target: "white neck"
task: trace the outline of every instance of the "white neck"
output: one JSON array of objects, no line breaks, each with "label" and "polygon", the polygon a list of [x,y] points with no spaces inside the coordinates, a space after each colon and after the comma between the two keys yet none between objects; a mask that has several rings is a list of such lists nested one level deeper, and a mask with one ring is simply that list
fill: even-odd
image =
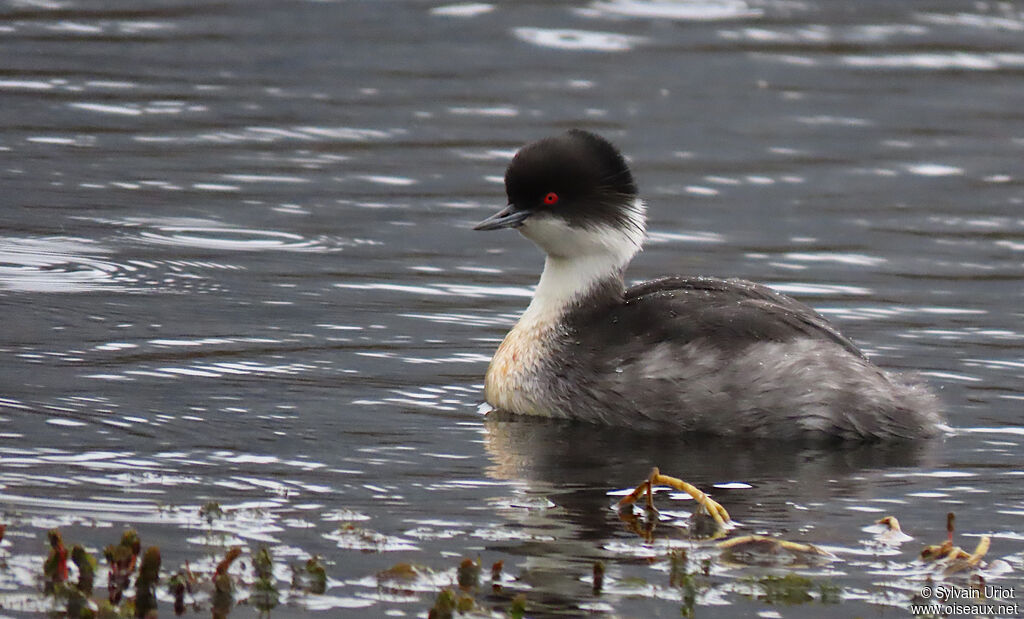
[{"label": "white neck", "polygon": [[597,229],[570,228],[561,220],[554,217],[531,219],[519,231],[539,245],[547,254],[544,268],[532,300],[522,318],[528,321],[553,322],[569,307],[588,293],[596,286],[610,278],[619,278],[634,255],[640,251],[643,238],[643,203],[638,200],[635,207],[637,225],[622,229],[601,228]]},{"label": "white neck", "polygon": [[611,277],[620,277],[626,264],[618,260],[609,260],[607,256],[592,256],[581,258],[568,259],[548,256],[533,298],[524,315],[538,316],[543,315],[560,314],[575,302],[584,296],[601,282]]}]

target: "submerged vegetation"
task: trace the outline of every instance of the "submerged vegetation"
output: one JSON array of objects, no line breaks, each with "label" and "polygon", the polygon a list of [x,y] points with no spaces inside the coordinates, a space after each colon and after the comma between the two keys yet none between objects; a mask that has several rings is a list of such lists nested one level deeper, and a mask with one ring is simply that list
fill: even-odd
[{"label": "submerged vegetation", "polygon": [[[677,600],[683,617],[695,617],[699,606],[731,598],[769,605],[836,604],[859,593],[846,590],[831,578],[834,563],[842,562],[842,550],[762,533],[733,535],[742,525],[732,520],[725,508],[692,485],[655,471],[615,506],[625,529],[637,535],[639,546],[605,545],[600,559],[581,558],[587,569],[578,576],[593,601],[584,608],[612,610],[606,603],[621,597],[650,597]],[[53,528],[46,533],[46,554],[34,565],[41,585],[34,604],[23,598],[21,608],[8,597],[0,598],[3,608],[78,618],[150,618],[165,615],[201,614],[226,619],[237,605],[248,605],[267,617],[282,605],[329,609],[331,602],[309,603],[339,584],[328,576],[330,565],[317,555],[278,566],[266,544],[247,549],[222,539],[223,551],[196,566],[187,561],[168,572],[158,546],[144,547],[142,537],[133,529],[123,530],[118,541],[102,549],[102,565],[94,551],[77,542],[69,548],[62,531]],[[420,602],[431,618],[467,616],[522,617],[551,610],[543,595],[532,594],[528,570],[515,574],[501,560],[488,564],[479,556],[446,561],[442,567],[400,561],[370,577],[380,599]],[[921,600],[917,592],[940,583],[972,600],[983,594],[989,581],[1013,570],[1004,560],[985,561],[992,544],[989,535],[980,535],[971,553],[955,544],[955,516],[947,515],[946,540],[909,552],[906,562],[889,560],[887,569],[894,582],[890,594],[904,605]],[[342,522],[333,536],[342,552],[378,553],[402,547],[402,542],[351,522]],[[864,543],[890,557],[901,552],[900,546],[912,540],[894,516],[887,516],[864,528],[872,537]],[[663,519],[654,506],[656,487],[662,484],[683,491],[697,502],[697,509],[684,520]],[[641,557],[659,576],[651,579],[624,575],[618,567]],[[215,537],[215,524],[227,516],[216,502],[200,507],[198,515]],[[8,566],[0,554],[0,570]],[[7,528],[0,524],[0,541]]]},{"label": "submerged vegetation", "polygon": [[[50,613],[71,618],[154,618],[161,614],[161,598],[174,600],[164,609],[165,614],[183,615],[187,613],[211,614],[215,618],[226,618],[237,605],[248,605],[267,615],[286,596],[294,599],[322,594],[326,591],[328,578],[324,564],[318,556],[288,566],[292,573],[292,581],[282,581],[269,548],[263,545],[251,550],[247,565],[239,565],[247,553],[241,546],[229,547],[210,570],[196,569],[187,561],[171,574],[162,571],[163,562],[159,546],[150,546],[143,551],[142,539],[135,529],[124,530],[118,541],[105,547],[102,552],[105,574],[93,553],[81,544],[76,544],[68,551],[61,531],[52,528],[47,534],[48,551],[38,572],[42,596],[35,600],[24,596],[0,600],[0,607],[17,611]],[[199,509],[199,516],[211,526],[226,514],[217,503],[208,503]],[[4,557],[0,556],[0,569],[7,567]],[[0,541],[6,529],[6,525],[0,525]]]},{"label": "submerged vegetation", "polygon": [[75,545],[70,555],[79,575],[76,583],[69,582],[68,554],[59,531],[51,530],[48,535],[51,549],[43,564],[42,577],[44,594],[50,599],[49,609],[55,612],[64,611],[69,618],[150,618],[159,616],[159,589],[161,582],[173,600],[173,614],[182,616],[190,607],[199,612],[207,601],[214,617],[227,617],[236,603],[235,590],[244,590],[246,594],[238,603],[245,602],[262,611],[268,611],[277,605],[280,594],[273,573],[273,564],[268,548],[260,547],[253,553],[252,562],[255,579],[249,579],[229,573],[231,566],[243,553],[242,548],[236,547],[229,549],[212,574],[193,572],[187,563],[173,575],[161,575],[162,558],[159,547],[151,546],[140,556],[141,541],[136,531],[129,529],[124,532],[119,543],[104,548],[104,556],[108,569],[106,576],[106,595],[98,597],[93,593],[98,562],[82,545]]}]

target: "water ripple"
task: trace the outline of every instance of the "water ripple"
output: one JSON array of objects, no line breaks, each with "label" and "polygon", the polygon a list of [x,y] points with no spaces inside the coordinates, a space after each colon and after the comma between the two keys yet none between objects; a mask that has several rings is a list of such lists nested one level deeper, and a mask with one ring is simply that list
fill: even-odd
[{"label": "water ripple", "polygon": [[643,37],[633,36],[617,33],[592,31],[573,29],[561,29],[521,27],[513,30],[515,37],[528,43],[542,47],[571,51],[588,51],[617,52],[628,51],[647,40]]},{"label": "water ripple", "polygon": [[926,23],[947,26],[965,26],[982,30],[995,31],[1006,31],[1017,32],[1024,31],[1024,21],[1019,17],[987,15],[960,12],[954,14],[932,13],[918,13],[917,18]]},{"label": "water ripple", "polygon": [[308,240],[300,235],[284,232],[239,228],[230,228],[222,226],[181,226],[165,225],[158,228],[165,233],[143,232],[139,234],[139,238],[150,243],[209,249],[232,251],[261,251],[272,250],[295,251],[326,251],[314,240]]},{"label": "water ripple", "polygon": [[68,106],[79,110],[102,114],[121,116],[166,115],[176,115],[188,112],[204,112],[209,110],[205,105],[188,104],[180,101],[157,101],[145,105],[132,103],[118,104],[87,102],[72,102]]},{"label": "water ripple", "polygon": [[841,63],[855,68],[884,69],[950,70],[954,69],[988,71],[1017,68],[1024,65],[1024,54],[1014,53],[985,53],[950,52],[946,53],[886,54],[874,55],[846,55],[841,58]]},{"label": "water ripple", "polygon": [[131,273],[138,270],[133,266],[117,264],[101,257],[110,254],[111,250],[92,240],[70,237],[38,237],[34,238],[0,238],[0,288],[26,292],[87,292],[101,289],[116,290],[127,290],[133,287],[136,278]]},{"label": "water ripple", "polygon": [[594,2],[590,5],[591,9],[587,14],[656,19],[667,19],[691,21],[715,21],[756,18],[763,15],[763,10],[753,8],[743,0],[613,0]]},{"label": "water ripple", "polygon": [[227,130],[183,136],[165,135],[141,135],[133,136],[133,140],[146,143],[165,143],[186,145],[200,143],[274,143],[284,141],[311,142],[348,142],[361,143],[384,140],[405,133],[404,129],[383,130],[379,129],[344,127],[317,127],[303,126],[281,127],[263,127],[256,126],[235,130]]},{"label": "water ripple", "polygon": [[526,297],[533,297],[533,288],[508,286],[493,286],[454,284],[415,285],[377,282],[375,283],[338,283],[333,286],[345,289],[386,291],[420,295],[455,296],[474,298],[483,298],[497,296]]},{"label": "water ripple", "polygon": [[295,233],[271,230],[240,227],[209,219],[192,218],[130,217],[119,220],[96,220],[104,223],[132,228],[149,228],[134,234],[137,239],[148,244],[243,252],[260,251],[279,251],[324,253],[341,250],[339,241],[322,238],[308,238]]},{"label": "water ripple", "polygon": [[494,5],[483,3],[461,3],[441,6],[430,9],[429,14],[444,17],[470,18],[488,13],[494,10]]},{"label": "water ripple", "polygon": [[811,295],[830,295],[859,296],[873,294],[869,288],[854,286],[831,284],[816,284],[808,283],[794,282],[792,283],[770,283],[770,287],[785,294],[810,296]]}]

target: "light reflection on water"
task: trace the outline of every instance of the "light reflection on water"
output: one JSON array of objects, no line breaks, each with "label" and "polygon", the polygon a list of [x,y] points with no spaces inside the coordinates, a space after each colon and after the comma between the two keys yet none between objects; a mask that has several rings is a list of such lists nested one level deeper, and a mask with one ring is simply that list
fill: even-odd
[{"label": "light reflection on water", "polygon": [[131,281],[130,273],[137,270],[136,266],[115,264],[101,259],[112,251],[88,239],[52,237],[48,238],[14,238],[0,239],[0,287],[9,290],[28,292],[82,292],[94,290],[106,285],[115,290],[124,290],[127,282]]},{"label": "light reflection on water", "polygon": [[[813,3],[609,1],[566,5],[300,2],[254,9],[245,3],[96,6],[72,2],[9,2],[0,8],[8,65],[0,71],[0,171],[5,197],[0,233],[0,474],[4,609],[25,616],[50,607],[36,592],[47,528],[98,550],[129,524],[164,550],[164,566],[211,570],[227,545],[271,546],[282,583],[291,579],[285,563],[320,553],[329,564],[326,595],[284,594],[282,615],[423,613],[463,555],[505,561],[504,588],[526,594],[538,615],[587,611],[644,616],[679,612],[683,592],[669,585],[668,549],[686,547],[693,565],[714,558],[697,605],[731,604],[737,614],[766,611],[754,584],[764,570],[719,564],[712,547],[683,539],[692,503],[671,494],[657,497],[664,517],[650,543],[630,532],[610,509],[614,492],[633,486],[656,465],[713,493],[750,532],[771,533],[824,546],[840,560],[800,573],[839,588],[843,604],[768,608],[785,616],[900,615],[927,569],[912,560],[922,544],[943,539],[943,513],[956,511],[964,547],[992,534],[989,579],[1020,588],[1024,551],[1019,493],[1021,248],[1019,92],[1012,87],[1023,58],[1024,15],[1011,5]],[[924,445],[850,448],[734,444],[479,416],[482,376],[492,350],[527,302],[542,261],[521,238],[471,234],[470,225],[501,206],[505,161],[525,141],[578,124],[607,134],[629,154],[650,210],[651,238],[628,275],[637,281],[675,272],[746,277],[809,301],[885,365],[918,372],[936,387],[948,411],[951,437]],[[890,512],[915,540],[883,548],[866,526]],[[420,565],[421,576],[401,587],[382,586],[376,574],[400,561]],[[590,580],[593,560],[607,563],[605,593],[595,597]],[[225,516],[210,523],[198,512],[209,500],[221,504]]]}]

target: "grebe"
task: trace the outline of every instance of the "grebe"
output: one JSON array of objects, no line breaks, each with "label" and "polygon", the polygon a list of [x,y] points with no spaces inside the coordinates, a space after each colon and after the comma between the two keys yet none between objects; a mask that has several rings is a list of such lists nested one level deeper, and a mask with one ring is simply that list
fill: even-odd
[{"label": "grebe", "polygon": [[623,155],[603,137],[579,129],[528,144],[513,157],[504,177],[509,206],[475,226],[474,230],[516,229],[546,252],[546,263],[530,304],[496,351],[486,373],[485,392],[489,405],[508,412],[616,425],[724,435],[786,438],[827,437],[864,440],[925,437],[937,434],[941,423],[936,397],[923,385],[882,371],[821,315],[802,303],[762,285],[743,280],[702,277],[667,277],[626,288],[623,271],[641,247],[645,232],[645,208]]}]

